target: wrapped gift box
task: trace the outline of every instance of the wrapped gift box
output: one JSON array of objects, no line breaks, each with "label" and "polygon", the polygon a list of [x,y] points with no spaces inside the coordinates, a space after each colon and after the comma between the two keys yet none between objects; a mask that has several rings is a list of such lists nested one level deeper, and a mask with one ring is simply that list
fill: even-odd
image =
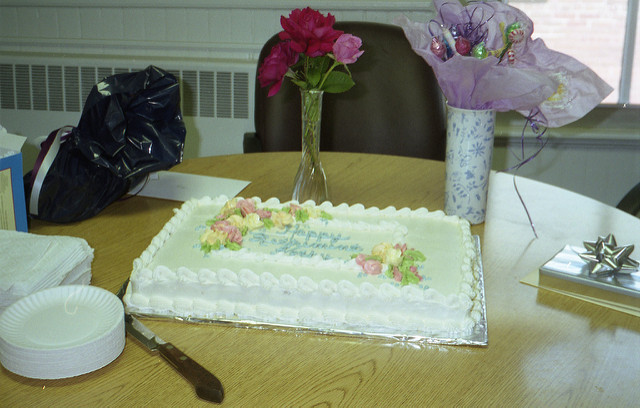
[{"label": "wrapped gift box", "polygon": [[586,248],[567,245],[550,260],[539,269],[539,282],[538,286],[551,289],[563,293],[573,294],[578,297],[592,300],[601,305],[620,309],[640,311],[640,269],[623,273],[611,273],[598,276],[592,273],[593,266],[579,255],[587,253]]},{"label": "wrapped gift box", "polygon": [[571,246],[567,245],[564,249],[557,254],[540,268],[541,274],[617,293],[640,298],[640,270],[626,274],[611,274],[604,276],[594,276],[590,274],[590,269],[588,263],[580,257],[579,253],[586,253],[585,248]]}]

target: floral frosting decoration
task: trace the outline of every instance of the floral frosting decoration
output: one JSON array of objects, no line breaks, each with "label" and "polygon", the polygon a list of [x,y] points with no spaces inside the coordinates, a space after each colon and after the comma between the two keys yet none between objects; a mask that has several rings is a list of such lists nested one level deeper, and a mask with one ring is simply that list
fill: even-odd
[{"label": "floral frosting decoration", "polygon": [[[360,49],[362,42],[360,38],[333,28],[335,17],[330,14],[325,15],[308,7],[293,10],[288,17],[281,16],[281,24],[283,31],[279,33],[279,37],[282,41],[275,45],[268,56],[263,61],[258,72],[258,79],[261,87],[269,87],[268,96],[270,97],[278,93],[285,77],[289,77],[295,85],[305,90],[319,90],[331,93],[338,93],[346,91],[355,84],[347,65],[355,62],[365,52]],[[346,72],[335,70],[340,67]]]},{"label": "floral frosting decoration", "polygon": [[385,276],[389,277],[402,285],[415,284],[419,283],[423,278],[418,272],[418,268],[417,264],[426,260],[426,258],[420,251],[413,249],[408,249],[406,244],[401,245],[397,244],[394,246],[386,242],[377,245],[373,248],[371,254],[359,254],[355,256],[356,263],[360,266],[366,274],[373,275],[378,275],[383,273],[383,265],[387,265]]},{"label": "floral frosting decoration", "polygon": [[297,222],[304,222],[312,218],[332,219],[331,215],[315,207],[304,207],[293,203],[280,209],[257,209],[255,200],[234,198],[228,201],[215,218],[206,222],[208,227],[200,237],[201,250],[206,253],[223,248],[234,250],[241,250],[243,238],[248,232],[258,229],[284,228]]}]

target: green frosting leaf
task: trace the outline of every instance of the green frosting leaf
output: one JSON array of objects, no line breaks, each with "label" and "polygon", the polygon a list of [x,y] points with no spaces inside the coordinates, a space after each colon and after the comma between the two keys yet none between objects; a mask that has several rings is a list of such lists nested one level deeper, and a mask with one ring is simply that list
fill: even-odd
[{"label": "green frosting leaf", "polygon": [[266,218],[262,220],[263,223],[265,228],[268,229],[270,229],[274,227],[275,225],[272,219],[270,218]]},{"label": "green frosting leaf", "polygon": [[301,222],[305,222],[309,220],[309,214],[307,210],[305,209],[300,209],[296,211],[295,216],[296,221]]},{"label": "green frosting leaf", "polygon": [[425,255],[420,251],[413,249],[407,249],[405,252],[405,257],[410,257],[416,262],[424,262],[426,259]]}]

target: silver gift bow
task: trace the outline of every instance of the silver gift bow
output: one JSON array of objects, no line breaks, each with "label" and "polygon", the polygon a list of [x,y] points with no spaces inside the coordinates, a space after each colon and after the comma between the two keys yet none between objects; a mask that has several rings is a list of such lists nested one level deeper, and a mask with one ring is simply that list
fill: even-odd
[{"label": "silver gift bow", "polygon": [[581,258],[589,263],[590,269],[589,275],[598,277],[607,276],[618,274],[629,274],[636,271],[639,265],[638,261],[628,257],[634,251],[634,245],[617,247],[616,240],[612,233],[605,237],[599,237],[597,241],[593,242],[584,242],[584,246],[587,250],[587,252],[579,254]]}]

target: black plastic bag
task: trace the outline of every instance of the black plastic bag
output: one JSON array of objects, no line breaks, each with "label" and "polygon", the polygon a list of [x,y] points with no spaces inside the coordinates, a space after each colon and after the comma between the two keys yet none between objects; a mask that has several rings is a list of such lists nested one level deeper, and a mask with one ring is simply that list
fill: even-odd
[{"label": "black plastic bag", "polygon": [[174,76],[154,66],[150,66],[143,71],[113,75],[104,79],[93,87],[87,99],[77,127],[65,127],[52,132],[43,144],[34,169],[24,177],[30,217],[62,223],[82,220],[96,215],[107,206],[124,195],[150,172],[165,170],[182,161],[186,132],[179,105],[180,98],[179,85]]}]

